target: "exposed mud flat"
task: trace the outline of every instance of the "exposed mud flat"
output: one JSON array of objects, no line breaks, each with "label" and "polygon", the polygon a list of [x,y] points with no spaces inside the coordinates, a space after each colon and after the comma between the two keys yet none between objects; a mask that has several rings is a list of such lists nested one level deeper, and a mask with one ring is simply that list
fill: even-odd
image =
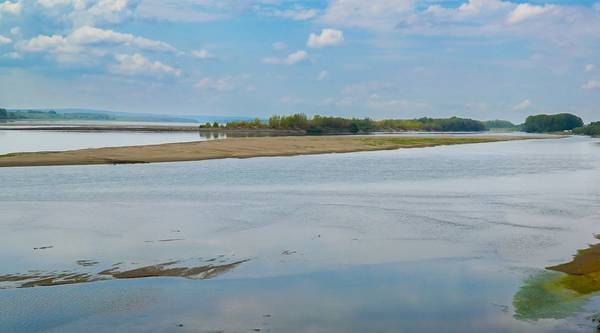
[{"label": "exposed mud flat", "polygon": [[[108,268],[98,272],[87,272],[63,271],[45,272],[32,270],[26,273],[0,275],[0,289],[40,287],[93,282],[97,281],[115,279],[130,279],[154,277],[179,277],[191,279],[208,279],[216,277],[229,271],[250,260],[246,259],[223,264],[213,264],[208,261],[204,261],[203,264],[196,266],[181,266],[187,262],[178,260],[128,269],[122,268],[123,262],[113,264]],[[92,267],[100,264],[96,261],[90,260],[78,260],[76,264],[83,267]]]}]

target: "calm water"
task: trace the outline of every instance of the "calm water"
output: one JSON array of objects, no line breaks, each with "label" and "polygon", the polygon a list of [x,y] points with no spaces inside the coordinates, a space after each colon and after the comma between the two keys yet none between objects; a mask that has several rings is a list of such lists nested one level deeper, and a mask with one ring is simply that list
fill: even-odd
[{"label": "calm water", "polygon": [[[4,278],[0,288],[0,332],[26,331],[77,332],[81,331],[226,332],[392,332],[402,331],[449,332],[481,331],[498,332],[594,331],[589,316],[600,310],[600,298],[588,297],[574,311],[546,314],[515,308],[512,300],[530,278],[544,273],[544,267],[570,260],[575,251],[595,242],[593,235],[600,232],[600,145],[597,140],[577,137],[558,140],[536,140],[378,152],[140,165],[15,168],[0,170],[0,275],[56,275],[73,272],[105,280],[59,286],[18,288],[22,282]],[[178,267],[233,265],[193,279],[178,277],[111,279],[97,273],[117,267],[119,271],[172,262]]]},{"label": "calm water", "polygon": [[54,131],[38,131],[0,130],[0,155],[9,153],[22,152],[45,151],[58,151],[91,148],[109,147],[171,143],[179,142],[200,141],[210,139],[210,137],[203,136],[199,133],[189,132],[76,132]]}]

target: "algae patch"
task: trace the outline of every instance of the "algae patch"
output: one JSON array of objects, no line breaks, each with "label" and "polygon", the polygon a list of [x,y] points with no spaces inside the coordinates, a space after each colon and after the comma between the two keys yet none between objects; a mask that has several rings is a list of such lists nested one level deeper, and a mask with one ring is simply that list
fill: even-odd
[{"label": "algae patch", "polygon": [[515,308],[515,318],[531,320],[544,319],[560,319],[568,317],[580,311],[589,299],[600,291],[600,244],[592,245],[587,249],[579,250],[571,262],[548,267],[546,271],[542,271],[529,277],[513,298],[513,304]]},{"label": "algae patch", "polygon": [[565,288],[560,284],[565,275],[557,272],[541,271],[526,279],[524,283],[519,290],[513,297],[513,305],[515,309],[515,318],[521,320],[556,319],[561,319],[569,317],[579,311],[586,301],[587,297]]}]

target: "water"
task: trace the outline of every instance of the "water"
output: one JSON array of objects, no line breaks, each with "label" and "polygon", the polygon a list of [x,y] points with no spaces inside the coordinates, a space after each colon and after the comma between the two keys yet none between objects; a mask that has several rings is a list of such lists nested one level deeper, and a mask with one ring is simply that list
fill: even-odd
[{"label": "water", "polygon": [[[512,301],[528,279],[543,273],[546,266],[569,261],[576,251],[595,241],[600,213],[600,144],[594,139],[575,137],[558,140],[537,140],[362,153],[138,165],[18,168],[0,169],[0,275],[73,272],[103,281],[21,289],[17,280],[0,283],[0,331],[39,331],[70,332],[85,331],[228,332],[268,331],[275,332],[390,332],[405,331],[454,332],[475,331],[498,332],[594,331],[589,316],[600,309],[600,298],[589,296],[576,310],[562,314],[522,316]],[[165,277],[117,279],[99,273],[117,266],[119,272],[175,261],[175,267],[226,267],[200,279]],[[80,260],[95,262],[86,267]]]},{"label": "water", "polygon": [[195,132],[68,132],[64,131],[0,130],[0,155],[4,154],[20,152],[49,151],[60,151],[90,148],[111,147],[156,144],[181,142],[202,141],[210,138]]}]

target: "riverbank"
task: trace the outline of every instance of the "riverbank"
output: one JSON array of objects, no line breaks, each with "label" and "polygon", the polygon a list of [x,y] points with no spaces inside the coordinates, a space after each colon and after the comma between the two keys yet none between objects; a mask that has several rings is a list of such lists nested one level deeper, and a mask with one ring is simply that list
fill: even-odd
[{"label": "riverbank", "polygon": [[170,125],[166,124],[69,124],[61,123],[55,124],[46,122],[33,124],[23,123],[0,124],[0,130],[40,131],[55,131],[78,132],[173,132],[220,133],[231,133],[243,135],[304,135],[306,131],[300,130],[259,129],[238,129],[216,128],[200,128],[199,125],[177,124]]},{"label": "riverbank", "polygon": [[453,137],[447,136],[427,137],[389,136],[384,137],[362,136],[287,136],[285,137],[269,137],[235,138],[224,140],[219,140],[139,146],[133,146],[87,149],[59,152],[40,152],[7,154],[0,156],[0,167],[35,166],[69,165],[120,164],[186,161],[233,158],[241,158],[339,153],[430,147],[434,146],[493,142],[545,138],[559,138],[555,136],[499,136]]}]

